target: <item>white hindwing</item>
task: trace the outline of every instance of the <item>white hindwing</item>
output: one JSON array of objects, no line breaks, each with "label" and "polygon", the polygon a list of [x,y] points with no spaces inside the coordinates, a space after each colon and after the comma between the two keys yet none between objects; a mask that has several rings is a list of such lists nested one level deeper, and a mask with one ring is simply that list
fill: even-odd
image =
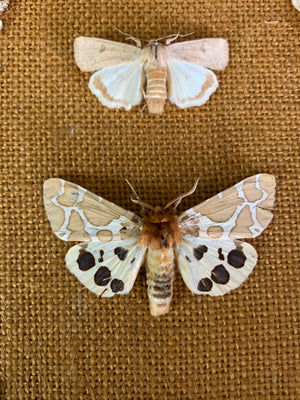
[{"label": "white hindwing", "polygon": [[214,73],[208,69],[199,65],[179,61],[171,58],[168,62],[168,96],[169,100],[180,108],[184,108],[203,105],[208,100],[210,96],[218,87],[218,82]]},{"label": "white hindwing", "polygon": [[186,235],[183,238],[183,244],[177,247],[177,257],[178,267],[187,286],[193,293],[200,294],[208,294],[212,296],[220,296],[236,288],[242,284],[252,271],[257,261],[257,254],[254,248],[248,243],[243,243],[239,241],[206,239],[201,239]]},{"label": "white hindwing", "polygon": [[121,108],[123,107],[127,110],[140,103],[143,98],[143,87],[145,78],[143,69],[142,56],[142,51],[139,47],[102,39],[85,37],[77,37],[74,42],[74,55],[76,63],[82,71],[96,71],[91,77],[89,83],[89,88],[102,104],[110,108]]},{"label": "white hindwing", "polygon": [[254,238],[260,234],[269,224],[273,216],[272,212],[275,196],[275,177],[268,174],[258,174],[242,181],[230,188],[194,207],[182,213],[179,217],[180,228],[183,234],[189,234],[198,238],[231,239]]},{"label": "white hindwing", "polygon": [[44,203],[47,215],[54,233],[62,240],[69,241],[95,241],[106,242],[124,240],[131,237],[140,237],[141,221],[139,217],[133,213],[122,208],[98,196],[75,184],[56,178],[48,179],[44,184]]},{"label": "white hindwing", "polygon": [[223,39],[209,39],[204,39],[175,43],[167,46],[169,58],[168,63],[168,97],[171,102],[182,108],[202,105],[208,100],[210,96],[218,87],[218,82],[214,73],[207,68],[218,70],[223,70],[226,66],[228,62],[229,54],[228,42]]},{"label": "white hindwing", "polygon": [[110,108],[120,108],[124,107],[127,111],[142,101],[143,97],[143,88],[145,77],[142,64],[140,59],[139,59],[125,65],[116,66],[103,68],[92,75],[89,82],[89,87],[91,91],[98,99],[102,104]]},{"label": "white hindwing", "polygon": [[143,262],[146,249],[139,246],[135,237],[130,239],[118,242],[113,241],[108,243],[83,243],[72,247],[68,252],[65,260],[68,268],[79,280],[83,285],[96,294],[105,297],[111,297],[116,294],[120,294],[124,295],[129,293],[133,285],[140,267]]}]

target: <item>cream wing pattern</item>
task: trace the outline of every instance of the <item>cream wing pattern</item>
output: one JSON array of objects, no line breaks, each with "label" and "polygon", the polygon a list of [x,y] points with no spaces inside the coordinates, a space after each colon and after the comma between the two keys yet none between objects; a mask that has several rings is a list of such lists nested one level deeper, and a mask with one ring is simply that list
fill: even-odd
[{"label": "cream wing pattern", "polygon": [[69,241],[82,241],[86,242],[93,241],[107,242],[119,240],[124,240],[130,237],[139,237],[141,221],[139,217],[133,213],[122,208],[100,197],[77,185],[59,178],[52,178],[44,182],[44,203],[47,215],[54,233],[62,240]]},{"label": "cream wing pattern", "polygon": [[232,240],[234,239],[253,238],[261,234],[263,230],[267,227],[273,216],[272,212],[275,196],[275,177],[268,174],[259,174],[248,178],[240,182],[228,189],[196,206],[184,212],[179,216],[180,226],[183,234],[187,234],[201,238],[228,239]]}]

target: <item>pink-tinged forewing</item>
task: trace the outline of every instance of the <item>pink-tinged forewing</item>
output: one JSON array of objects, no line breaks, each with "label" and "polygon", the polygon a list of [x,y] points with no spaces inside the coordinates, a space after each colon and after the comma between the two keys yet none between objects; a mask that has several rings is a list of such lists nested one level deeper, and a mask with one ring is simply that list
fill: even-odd
[{"label": "pink-tinged forewing", "polygon": [[276,184],[274,176],[267,174],[258,174],[242,181],[230,188],[196,206],[186,211],[179,216],[180,225],[183,235],[188,234],[197,237],[207,237],[215,239],[232,239],[253,238],[261,234],[263,230],[267,227],[273,216],[272,211],[275,198],[275,188]]},{"label": "pink-tinged forewing", "polygon": [[227,66],[229,58],[229,48],[228,43],[225,39],[219,38],[207,38],[203,39],[174,43],[166,47],[170,58],[174,58],[181,62],[198,65],[215,70],[223,70]]},{"label": "pink-tinged forewing", "polygon": [[127,44],[98,38],[88,37],[77,37],[74,42],[74,55],[77,66],[84,72],[90,72],[109,67],[125,65],[140,59],[142,51],[139,47]]},{"label": "pink-tinged forewing", "polygon": [[141,223],[140,218],[133,213],[122,208],[96,195],[77,185],[58,178],[52,178],[44,182],[44,203],[47,215],[54,233],[61,239],[67,241],[98,241],[106,243],[115,240],[125,240],[131,237],[139,237]]}]

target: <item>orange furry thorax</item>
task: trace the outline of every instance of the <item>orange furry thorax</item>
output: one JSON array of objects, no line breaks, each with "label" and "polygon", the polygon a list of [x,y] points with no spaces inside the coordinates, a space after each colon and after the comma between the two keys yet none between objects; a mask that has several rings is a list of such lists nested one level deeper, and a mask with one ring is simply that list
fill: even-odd
[{"label": "orange furry thorax", "polygon": [[154,249],[160,249],[172,247],[176,244],[182,244],[182,237],[179,226],[177,217],[174,211],[165,211],[160,209],[153,212],[147,210],[142,220],[142,231],[139,243],[140,247],[150,247]]}]

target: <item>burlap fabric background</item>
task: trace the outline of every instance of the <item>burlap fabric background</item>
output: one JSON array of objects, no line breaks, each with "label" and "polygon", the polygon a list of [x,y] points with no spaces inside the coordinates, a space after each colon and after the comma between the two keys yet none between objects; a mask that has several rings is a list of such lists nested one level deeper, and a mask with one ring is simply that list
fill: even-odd
[{"label": "burlap fabric background", "polygon": [[[297,201],[299,166],[299,15],[289,0],[243,1],[218,0],[214,1],[171,0],[135,1],[93,0],[51,1],[12,1],[3,18],[4,28],[0,35],[1,125],[1,245],[0,250],[1,326],[0,399],[156,399],[209,399],[299,399],[299,352],[298,275],[299,205]],[[261,236],[251,241],[259,253],[259,261],[251,276],[239,289],[221,298],[192,295],[177,273],[173,305],[168,315],[157,319],[150,316],[146,294],[145,273],[142,269],[129,296],[102,299],[87,290],[65,267],[64,256],[71,244],[58,240],[49,227],[42,204],[42,182],[50,177],[61,177],[79,184],[126,208],[139,211],[130,201],[125,178],[129,179],[143,199],[155,205],[164,204],[179,193],[189,190],[198,175],[200,180],[197,192],[182,203],[181,211],[249,176],[261,172],[276,174],[278,182],[277,198],[272,224]],[[181,110],[168,103],[162,116],[152,116],[138,106],[128,112],[104,108],[90,92],[87,85],[90,74],[81,73],[74,63],[72,44],[77,35],[86,35],[121,41],[126,39],[112,27],[116,27],[137,37],[149,39],[177,32],[196,32],[192,38],[225,37],[230,43],[230,62],[225,71],[217,74],[221,87],[202,108]]]}]

